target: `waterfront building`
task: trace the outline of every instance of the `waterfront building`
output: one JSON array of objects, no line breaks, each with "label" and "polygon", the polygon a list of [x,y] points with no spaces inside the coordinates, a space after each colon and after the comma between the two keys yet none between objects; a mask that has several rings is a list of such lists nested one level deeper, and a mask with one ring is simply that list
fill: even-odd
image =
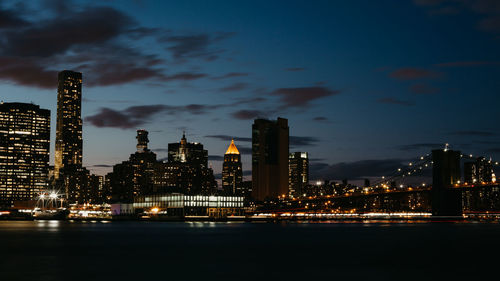
[{"label": "waterfront building", "polygon": [[233,140],[231,142],[224,156],[223,166],[222,171],[222,185],[223,189],[226,194],[239,195],[245,194],[244,193],[242,185],[243,179],[241,156]]},{"label": "waterfront building", "polygon": [[41,191],[47,188],[48,184],[50,140],[50,111],[46,109],[41,109],[38,105],[23,103],[2,103],[0,105],[0,207],[12,207],[15,201],[24,201],[35,200]]},{"label": "waterfront building", "polygon": [[295,152],[289,154],[289,196],[293,198],[298,197],[302,195],[305,188],[309,181],[309,167],[308,152]]},{"label": "waterfront building", "polygon": [[283,118],[279,118],[275,121],[260,119],[255,119],[252,128],[252,196],[255,200],[260,201],[271,198],[276,198],[280,196],[286,196],[288,193],[288,166],[289,144],[289,133],[288,120]]},{"label": "waterfront building", "polygon": [[202,195],[188,195],[180,193],[165,193],[163,194],[159,194],[140,196],[136,197],[134,200],[133,206],[136,212],[147,212],[164,216],[177,217],[202,216],[219,218],[234,215],[244,215],[244,197],[240,196],[220,196],[212,195],[208,196]]}]

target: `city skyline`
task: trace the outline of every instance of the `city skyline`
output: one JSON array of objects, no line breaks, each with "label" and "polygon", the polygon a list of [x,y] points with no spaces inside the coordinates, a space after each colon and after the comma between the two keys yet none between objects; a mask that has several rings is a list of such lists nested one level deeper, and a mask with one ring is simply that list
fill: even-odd
[{"label": "city skyline", "polygon": [[[84,148],[83,165],[103,176],[112,166],[125,160],[134,149],[136,129],[147,129],[150,133],[150,147],[160,158],[166,158],[167,144],[178,140],[185,129],[189,140],[202,143],[209,152],[208,158],[216,174],[221,173],[223,154],[233,137],[242,155],[243,169],[247,176],[251,168],[251,124],[256,117],[289,118],[291,151],[308,151],[310,159],[311,179],[327,175],[332,179],[341,171],[354,170],[348,177],[358,178],[372,176],[364,167],[369,159],[392,170],[407,159],[450,143],[452,148],[500,159],[496,126],[499,85],[495,78],[499,75],[498,30],[487,20],[499,14],[498,6],[487,6],[489,1],[475,1],[483,6],[446,2],[406,1],[374,3],[359,1],[377,12],[360,11],[351,4],[320,1],[313,5],[298,1],[231,5],[218,1],[211,5],[196,1],[187,6],[180,3],[140,2],[107,3],[103,6],[76,0],[70,4],[54,1],[16,5],[16,0],[2,3],[1,43],[0,89],[4,102],[31,102],[51,110],[51,144],[55,143],[57,83],[57,72],[66,69],[83,72],[82,108]],[[83,26],[82,30],[76,30],[75,38],[58,45],[51,31],[69,32],[63,24]],[[29,40],[36,30],[39,48],[34,49]],[[162,11],[167,11],[169,17],[159,17]],[[50,145],[52,163],[55,146]],[[360,48],[369,42],[371,48]],[[259,13],[259,23],[253,18]],[[393,43],[389,38],[400,38]]]}]

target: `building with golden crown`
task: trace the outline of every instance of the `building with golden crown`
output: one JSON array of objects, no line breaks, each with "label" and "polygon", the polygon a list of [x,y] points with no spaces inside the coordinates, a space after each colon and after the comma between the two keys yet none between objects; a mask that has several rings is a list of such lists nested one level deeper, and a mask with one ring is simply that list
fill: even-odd
[{"label": "building with golden crown", "polygon": [[242,190],[242,186],[243,176],[242,169],[241,156],[233,140],[232,140],[224,156],[224,159],[222,173],[222,185],[223,189],[226,194],[237,195],[244,195],[244,191]]}]

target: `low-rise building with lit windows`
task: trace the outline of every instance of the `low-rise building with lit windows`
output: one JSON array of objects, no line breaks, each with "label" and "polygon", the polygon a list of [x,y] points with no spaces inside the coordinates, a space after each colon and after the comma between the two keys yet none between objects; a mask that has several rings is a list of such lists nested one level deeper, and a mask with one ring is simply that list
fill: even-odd
[{"label": "low-rise building with lit windows", "polygon": [[160,194],[135,197],[133,205],[137,212],[156,213],[160,215],[179,217],[199,216],[218,217],[238,216],[244,214],[244,196],[216,196],[194,195],[186,195],[179,193],[169,193],[167,194]]}]

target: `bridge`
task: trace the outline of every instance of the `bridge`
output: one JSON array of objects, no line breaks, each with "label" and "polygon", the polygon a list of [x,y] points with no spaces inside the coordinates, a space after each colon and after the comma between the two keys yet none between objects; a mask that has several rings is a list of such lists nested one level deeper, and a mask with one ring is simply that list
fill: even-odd
[{"label": "bridge", "polygon": [[[388,214],[394,213],[401,214],[424,214],[438,216],[454,216],[492,214],[500,214],[500,186],[497,182],[493,169],[499,166],[498,162],[453,150],[446,145],[444,149],[434,150],[430,153],[419,157],[389,174],[380,177],[369,186],[361,188],[355,188],[342,193],[303,196],[298,198],[282,198],[269,202],[260,208],[257,213],[265,213],[275,215],[294,215],[301,214],[336,215],[381,213]],[[403,184],[407,181],[411,181],[411,177],[418,176],[428,170],[432,170],[432,184]],[[464,164],[468,170],[474,165],[462,162],[473,160],[484,166],[472,167],[482,175],[466,170],[462,178],[461,168]]]}]

